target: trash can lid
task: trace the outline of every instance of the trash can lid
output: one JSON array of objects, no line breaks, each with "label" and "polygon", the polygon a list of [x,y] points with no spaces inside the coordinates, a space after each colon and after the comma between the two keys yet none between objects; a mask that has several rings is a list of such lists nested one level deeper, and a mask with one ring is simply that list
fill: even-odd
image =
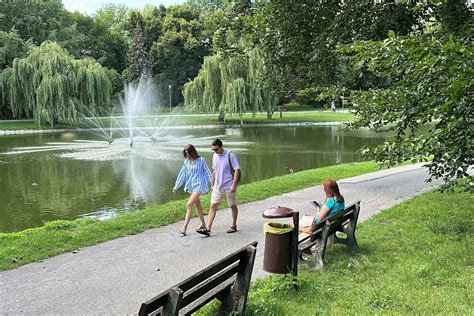
[{"label": "trash can lid", "polygon": [[295,211],[290,208],[282,206],[278,206],[264,211],[262,215],[265,218],[281,218],[292,217],[295,212]]}]

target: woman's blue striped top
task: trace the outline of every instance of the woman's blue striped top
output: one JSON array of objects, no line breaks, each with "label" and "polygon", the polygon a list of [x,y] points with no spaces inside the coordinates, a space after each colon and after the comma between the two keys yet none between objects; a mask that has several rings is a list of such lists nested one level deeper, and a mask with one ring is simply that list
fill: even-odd
[{"label": "woman's blue striped top", "polygon": [[179,189],[184,183],[184,191],[189,193],[198,192],[205,194],[209,191],[209,184],[212,178],[211,173],[207,165],[205,160],[201,157],[200,157],[194,161],[194,164],[191,164],[189,160],[185,160],[176,180],[175,184],[174,189]]}]

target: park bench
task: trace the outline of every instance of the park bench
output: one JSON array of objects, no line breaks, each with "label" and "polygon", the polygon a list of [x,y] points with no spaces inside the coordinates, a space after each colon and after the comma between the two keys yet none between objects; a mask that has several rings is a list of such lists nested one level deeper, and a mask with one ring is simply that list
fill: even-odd
[{"label": "park bench", "polygon": [[221,301],[220,314],[227,314],[237,312],[240,316],[244,313],[256,251],[257,242],[255,241],[190,277],[184,281],[172,287],[146,302],[142,304],[138,315],[189,315],[191,314],[215,298]]},{"label": "park bench", "polygon": [[[326,249],[330,244],[330,242],[337,243],[341,243],[347,245],[350,251],[355,251],[357,248],[357,243],[355,235],[356,227],[359,214],[360,205],[360,201],[359,201],[348,206],[341,212],[317,224],[313,220],[313,233],[310,235],[303,238],[298,241],[298,257],[300,262],[316,269],[322,268],[324,264],[323,261]],[[311,265],[309,260],[305,259],[304,255],[310,253],[308,254],[314,255],[314,261]],[[346,238],[341,238],[335,235],[338,231],[346,234]]]}]

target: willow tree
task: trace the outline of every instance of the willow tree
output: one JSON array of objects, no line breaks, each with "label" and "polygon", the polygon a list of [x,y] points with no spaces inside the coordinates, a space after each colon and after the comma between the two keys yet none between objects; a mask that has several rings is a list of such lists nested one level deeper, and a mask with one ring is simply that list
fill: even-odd
[{"label": "willow tree", "polygon": [[192,81],[187,83],[184,87],[185,106],[197,112],[212,112],[219,111],[226,114],[240,116],[242,124],[242,117],[244,113],[249,112],[255,113],[261,111],[266,111],[269,118],[271,118],[276,100],[270,90],[265,84],[265,66],[263,58],[260,52],[256,48],[247,54],[242,56],[237,55],[229,58],[225,58],[219,55],[210,56],[205,58],[203,65],[197,77]]},{"label": "willow tree", "polygon": [[53,126],[59,123],[75,124],[81,112],[86,113],[98,113],[106,107],[110,100],[112,92],[112,85],[107,75],[106,69],[94,60],[89,58],[76,60],[64,49],[54,42],[45,42],[38,47],[31,47],[26,58],[14,60],[12,67],[3,72],[2,76],[9,80],[2,80],[2,103],[8,102],[15,117],[25,116],[34,118],[35,122],[39,125],[47,123]]}]

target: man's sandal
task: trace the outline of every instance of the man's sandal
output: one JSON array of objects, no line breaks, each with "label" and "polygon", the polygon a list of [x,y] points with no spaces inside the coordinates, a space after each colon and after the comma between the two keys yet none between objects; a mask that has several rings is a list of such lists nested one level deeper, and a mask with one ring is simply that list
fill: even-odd
[{"label": "man's sandal", "polygon": [[209,237],[210,235],[210,231],[205,228],[201,228],[196,231],[198,233]]},{"label": "man's sandal", "polygon": [[227,231],[227,233],[232,233],[237,232],[237,226],[231,226]]},{"label": "man's sandal", "polygon": [[206,229],[206,226],[204,225],[199,226],[196,230],[197,233],[199,230]]}]

